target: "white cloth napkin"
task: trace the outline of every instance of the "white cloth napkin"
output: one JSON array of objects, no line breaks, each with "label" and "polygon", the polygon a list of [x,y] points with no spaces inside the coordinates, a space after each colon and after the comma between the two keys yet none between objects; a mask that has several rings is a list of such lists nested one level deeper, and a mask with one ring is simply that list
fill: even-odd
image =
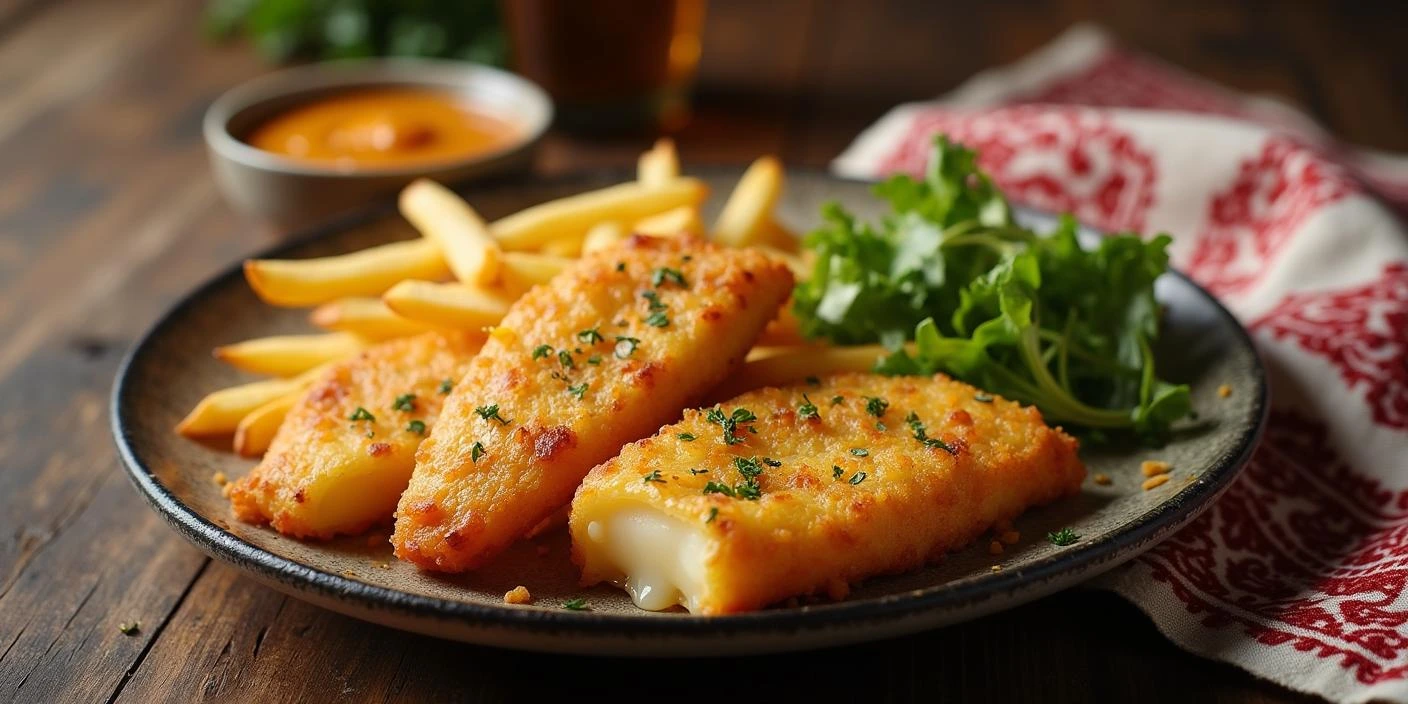
[{"label": "white cloth napkin", "polygon": [[1119,47],[1094,27],[1078,26],[1041,51],[1011,66],[982,73],[940,100],[898,106],[865,132],[832,165],[842,175],[865,177],[921,171],[933,133],[941,131],[981,152],[981,162],[1014,201],[1046,210],[1067,211],[1100,229],[1171,233],[1173,263],[1219,297],[1254,334],[1272,382],[1272,410],[1266,435],[1247,469],[1213,508],[1173,537],[1097,583],[1138,604],[1169,638],[1187,650],[1230,663],[1291,688],[1341,702],[1408,701],[1408,234],[1393,209],[1408,212],[1408,158],[1341,145],[1299,111],[1272,99],[1242,95]]}]

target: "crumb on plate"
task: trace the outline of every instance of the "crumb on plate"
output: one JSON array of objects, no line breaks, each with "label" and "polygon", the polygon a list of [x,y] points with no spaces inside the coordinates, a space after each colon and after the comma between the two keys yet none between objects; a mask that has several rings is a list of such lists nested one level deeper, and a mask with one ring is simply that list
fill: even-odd
[{"label": "crumb on plate", "polygon": [[1218,396],[1222,398],[1227,398],[1231,396],[1232,392],[1232,387],[1228,384],[1223,384],[1218,387],[1217,392]]},{"label": "crumb on plate", "polygon": [[1171,468],[1171,464],[1165,461],[1153,460],[1146,460],[1141,463],[1140,468],[1142,474],[1146,477],[1153,477],[1159,475],[1167,474]]},{"label": "crumb on plate", "polygon": [[1103,486],[1108,486],[1112,484],[1112,479],[1106,474],[1102,473],[1098,473],[1093,475],[1092,479],[1095,484]]},{"label": "crumb on plate", "polygon": [[519,585],[506,593],[503,598],[505,603],[518,605],[529,604],[532,602],[532,596],[528,589],[523,585]]},{"label": "crumb on plate", "polygon": [[217,471],[212,476],[212,480],[216,485],[224,487],[228,483],[228,476],[222,471]]},{"label": "crumb on plate", "polygon": [[1158,487],[1169,481],[1170,477],[1168,474],[1160,474],[1149,477],[1141,485],[1143,490],[1148,491]]}]

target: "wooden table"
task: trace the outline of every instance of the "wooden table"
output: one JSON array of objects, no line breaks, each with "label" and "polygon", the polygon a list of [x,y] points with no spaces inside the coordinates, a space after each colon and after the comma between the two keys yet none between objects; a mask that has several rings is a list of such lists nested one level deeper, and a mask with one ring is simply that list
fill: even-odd
[{"label": "wooden table", "polygon": [[[200,136],[201,112],[219,92],[265,69],[245,49],[203,44],[192,0],[0,0],[0,459],[0,700],[52,701],[465,699],[521,699],[533,694],[606,695],[626,682],[687,699],[723,700],[741,694],[804,700],[862,699],[1286,701],[1299,698],[1230,667],[1188,655],[1168,643],[1136,609],[1107,594],[1076,590],[979,621],[889,642],[798,655],[690,662],[646,662],[521,654],[447,643],[378,627],[326,612],[262,587],[189,547],[142,504],[118,466],[109,436],[106,402],[115,367],[126,346],[172,301],[229,262],[272,243],[278,236],[237,218],[221,202],[209,177]],[[700,114],[680,138],[687,162],[740,162],[771,150],[793,164],[823,166],[857,131],[895,101],[939,93],[981,67],[1013,59],[1038,46],[1075,19],[1098,17],[1136,45],[1238,88],[1275,92],[1309,107],[1325,124],[1355,140],[1384,148],[1408,149],[1408,97],[1404,93],[1403,11],[1320,7],[1268,9],[1257,4],[1026,2],[995,9],[963,2],[937,13],[926,3],[716,2],[710,10]],[[540,156],[542,173],[630,163],[645,139],[589,143],[553,136]],[[140,621],[139,633],[123,635],[119,623]]]}]

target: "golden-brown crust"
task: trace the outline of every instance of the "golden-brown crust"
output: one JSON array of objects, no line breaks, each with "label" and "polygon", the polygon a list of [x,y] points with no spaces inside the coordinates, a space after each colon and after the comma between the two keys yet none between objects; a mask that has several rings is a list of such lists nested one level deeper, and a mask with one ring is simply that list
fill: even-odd
[{"label": "golden-brown crust", "polygon": [[[617,457],[595,468],[580,486],[572,505],[573,560],[583,568],[583,584],[620,579],[619,569],[589,543],[587,526],[619,510],[648,506],[702,530],[710,542],[707,589],[696,610],[704,614],[752,610],[791,596],[838,591],[837,583],[851,583],[870,576],[914,569],[978,538],[991,525],[1012,519],[1027,508],[1078,492],[1085,473],[1075,438],[1045,425],[1038,410],[998,398],[982,403],[975,388],[940,375],[932,378],[841,374],[807,384],[753,391],[720,405],[727,415],[743,407],[758,417],[738,428],[736,445],[723,442],[724,427],[707,419],[705,411],[687,411],[683,420],[624,448]],[[757,501],[704,492],[707,481],[734,486],[744,481],[733,461],[737,458],[770,458],[781,466],[762,465]],[[867,409],[867,396],[889,403],[879,418]],[[943,442],[925,444],[907,417],[912,411],[923,426],[923,437]],[[817,408],[817,418],[802,417],[803,393]],[[642,481],[643,474],[659,469],[661,481]]]},{"label": "golden-brown crust", "polygon": [[[418,453],[415,474],[401,501],[393,540],[398,556],[427,569],[454,572],[476,567],[568,502],[582,476],[594,465],[616,453],[623,443],[643,437],[674,418],[740,363],[750,345],[790,291],[793,279],[785,264],[754,250],[725,249],[693,239],[634,237],[618,247],[586,257],[545,286],[536,287],[515,303],[449,398],[442,419]],[[475,412],[493,404],[504,421]],[[617,355],[618,337],[639,340],[631,350],[627,341]],[[673,271],[683,276],[684,286],[673,279]],[[533,354],[543,344],[552,350]]]},{"label": "golden-brown crust", "polygon": [[[389,518],[413,466],[415,449],[424,436],[407,429],[412,419],[432,427],[445,397],[438,389],[443,379],[457,379],[481,346],[484,335],[472,332],[436,332],[384,342],[329,370],[290,411],[261,462],[249,474],[229,486],[227,494],[237,517],[245,522],[268,523],[282,533],[303,538],[329,538],[339,534],[355,534]],[[329,506],[319,499],[330,492],[339,497],[337,485],[374,475],[386,483],[364,506]],[[413,411],[393,409],[399,395],[414,394]],[[375,420],[349,420],[360,406]]]}]

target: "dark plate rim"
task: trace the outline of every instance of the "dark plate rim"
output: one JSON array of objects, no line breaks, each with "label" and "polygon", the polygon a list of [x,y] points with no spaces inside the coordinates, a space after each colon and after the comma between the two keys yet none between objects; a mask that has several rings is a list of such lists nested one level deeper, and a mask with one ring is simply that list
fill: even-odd
[{"label": "dark plate rim", "polygon": [[[337,600],[350,600],[371,609],[389,610],[420,618],[461,621],[479,628],[505,628],[589,635],[631,634],[688,636],[706,634],[818,630],[861,622],[889,621],[928,612],[951,610],[1061,578],[1115,565],[1134,556],[1128,552],[1173,532],[1197,516],[1222,493],[1249,459],[1263,431],[1269,407],[1266,374],[1262,359],[1248,332],[1220,302],[1181,272],[1169,271],[1203,296],[1253,355],[1254,411],[1256,419],[1237,447],[1164,502],[1102,538],[1037,560],[1022,568],[877,598],[719,616],[672,615],[668,616],[607,614],[584,611],[487,605],[412,594],[314,568],[245,542],[188,506],[158,480],[144,460],[132,448],[125,426],[125,400],[133,366],[174,323],[216,290],[242,277],[242,263],[236,261],[175,302],[132,346],[119,365],[109,404],[111,431],[125,470],[140,494],[177,531],[208,554],[252,570],[269,579]],[[383,203],[313,228],[302,234],[251,256],[271,258],[388,215],[392,207]],[[508,177],[476,182],[475,189],[520,187],[525,185],[592,186],[598,179],[630,180],[630,171],[610,169],[579,172],[551,177]],[[789,172],[808,172],[841,181],[868,182],[834,175],[823,170],[789,168]],[[736,170],[728,165],[705,165],[694,172]]]}]

